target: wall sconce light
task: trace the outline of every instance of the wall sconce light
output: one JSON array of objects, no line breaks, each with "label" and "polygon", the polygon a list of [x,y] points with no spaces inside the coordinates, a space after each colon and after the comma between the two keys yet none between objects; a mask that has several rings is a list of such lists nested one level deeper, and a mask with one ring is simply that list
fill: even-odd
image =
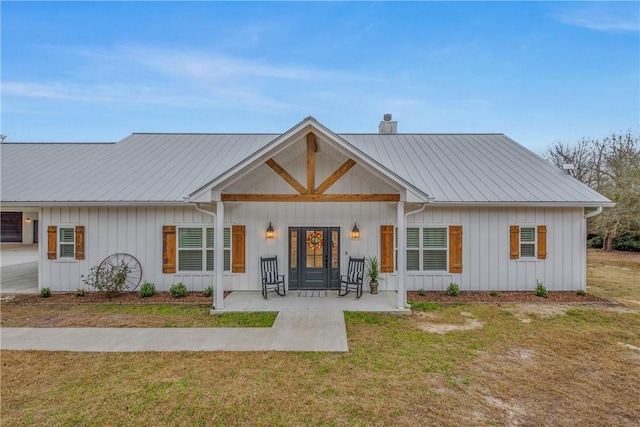
[{"label": "wall sconce light", "polygon": [[354,240],[359,240],[360,236],[360,232],[358,228],[356,223],[354,221],[354,226],[351,231],[351,238]]},{"label": "wall sconce light", "polygon": [[265,236],[268,239],[273,239],[275,236],[275,231],[270,221],[268,228],[266,229]]},{"label": "wall sconce light", "polygon": [[30,218],[26,218],[25,221],[25,223],[29,224],[31,223],[31,219]]}]

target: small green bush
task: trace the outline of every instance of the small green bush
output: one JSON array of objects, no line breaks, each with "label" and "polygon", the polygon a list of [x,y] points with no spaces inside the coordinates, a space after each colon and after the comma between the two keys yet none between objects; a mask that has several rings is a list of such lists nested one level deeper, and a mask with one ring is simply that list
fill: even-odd
[{"label": "small green bush", "polygon": [[535,290],[535,295],[539,297],[546,298],[548,297],[548,293],[546,288],[543,283],[536,280],[537,284]]},{"label": "small green bush", "polygon": [[212,286],[208,286],[203,290],[202,295],[205,297],[210,297],[213,295],[213,291]]},{"label": "small green bush", "polygon": [[150,297],[155,294],[155,286],[152,282],[145,281],[141,286],[139,292],[139,296],[142,298]]},{"label": "small green bush", "polygon": [[580,296],[584,296],[586,295],[586,291],[581,289],[577,289],[579,290],[576,290],[576,295]]},{"label": "small green bush", "polygon": [[51,291],[49,287],[47,287],[40,290],[40,297],[45,298],[49,298],[51,295]]},{"label": "small green bush", "polygon": [[448,295],[453,296],[458,296],[459,292],[459,286],[458,284],[451,282],[446,291]]},{"label": "small green bush", "polygon": [[498,292],[494,290],[492,291],[490,291],[490,296],[495,297],[499,296],[498,295]]},{"label": "small green bush", "polygon": [[187,293],[187,287],[180,282],[179,283],[171,285],[171,286],[169,291],[173,298],[180,298],[185,297]]},{"label": "small green bush", "polygon": [[74,293],[76,297],[83,297],[85,296],[85,292],[84,289],[78,288]]},{"label": "small green bush", "polygon": [[425,296],[426,293],[424,289],[419,289],[417,292],[418,295],[421,296]]}]

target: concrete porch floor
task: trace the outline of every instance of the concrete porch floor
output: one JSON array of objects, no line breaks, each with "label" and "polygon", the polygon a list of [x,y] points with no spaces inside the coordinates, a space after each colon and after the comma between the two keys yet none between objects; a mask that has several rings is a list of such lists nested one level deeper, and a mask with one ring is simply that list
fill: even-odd
[{"label": "concrete porch floor", "polygon": [[293,290],[288,292],[285,296],[280,296],[272,292],[268,293],[268,299],[264,299],[260,292],[252,291],[234,291],[224,299],[224,309],[211,309],[211,314],[227,312],[262,312],[267,311],[288,312],[328,312],[337,311],[341,312],[350,311],[396,313],[410,313],[410,309],[406,308],[401,309],[397,308],[397,291],[382,291],[377,294],[363,293],[362,298],[356,299],[355,294],[352,292],[343,297],[339,296],[337,290],[326,291],[326,296],[303,296],[312,292]]}]

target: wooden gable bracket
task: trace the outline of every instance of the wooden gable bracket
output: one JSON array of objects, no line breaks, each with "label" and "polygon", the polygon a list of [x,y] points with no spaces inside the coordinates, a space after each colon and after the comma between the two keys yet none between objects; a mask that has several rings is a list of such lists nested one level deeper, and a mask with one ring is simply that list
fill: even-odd
[{"label": "wooden gable bracket", "polygon": [[391,201],[396,201],[400,200],[399,194],[323,194],[327,190],[351,169],[356,163],[353,159],[348,159],[330,175],[316,188],[315,183],[315,154],[318,150],[316,138],[314,134],[310,132],[307,136],[307,188],[283,168],[272,158],[268,159],[265,163],[300,194],[221,194],[221,201],[260,202],[326,202],[330,201],[334,202]]}]

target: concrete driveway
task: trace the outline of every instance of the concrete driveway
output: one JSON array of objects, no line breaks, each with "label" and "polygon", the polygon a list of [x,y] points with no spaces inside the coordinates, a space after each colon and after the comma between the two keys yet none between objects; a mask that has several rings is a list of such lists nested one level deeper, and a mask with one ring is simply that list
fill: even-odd
[{"label": "concrete driveway", "polygon": [[0,293],[4,294],[21,293],[38,293],[38,245],[8,244],[0,244]]}]

